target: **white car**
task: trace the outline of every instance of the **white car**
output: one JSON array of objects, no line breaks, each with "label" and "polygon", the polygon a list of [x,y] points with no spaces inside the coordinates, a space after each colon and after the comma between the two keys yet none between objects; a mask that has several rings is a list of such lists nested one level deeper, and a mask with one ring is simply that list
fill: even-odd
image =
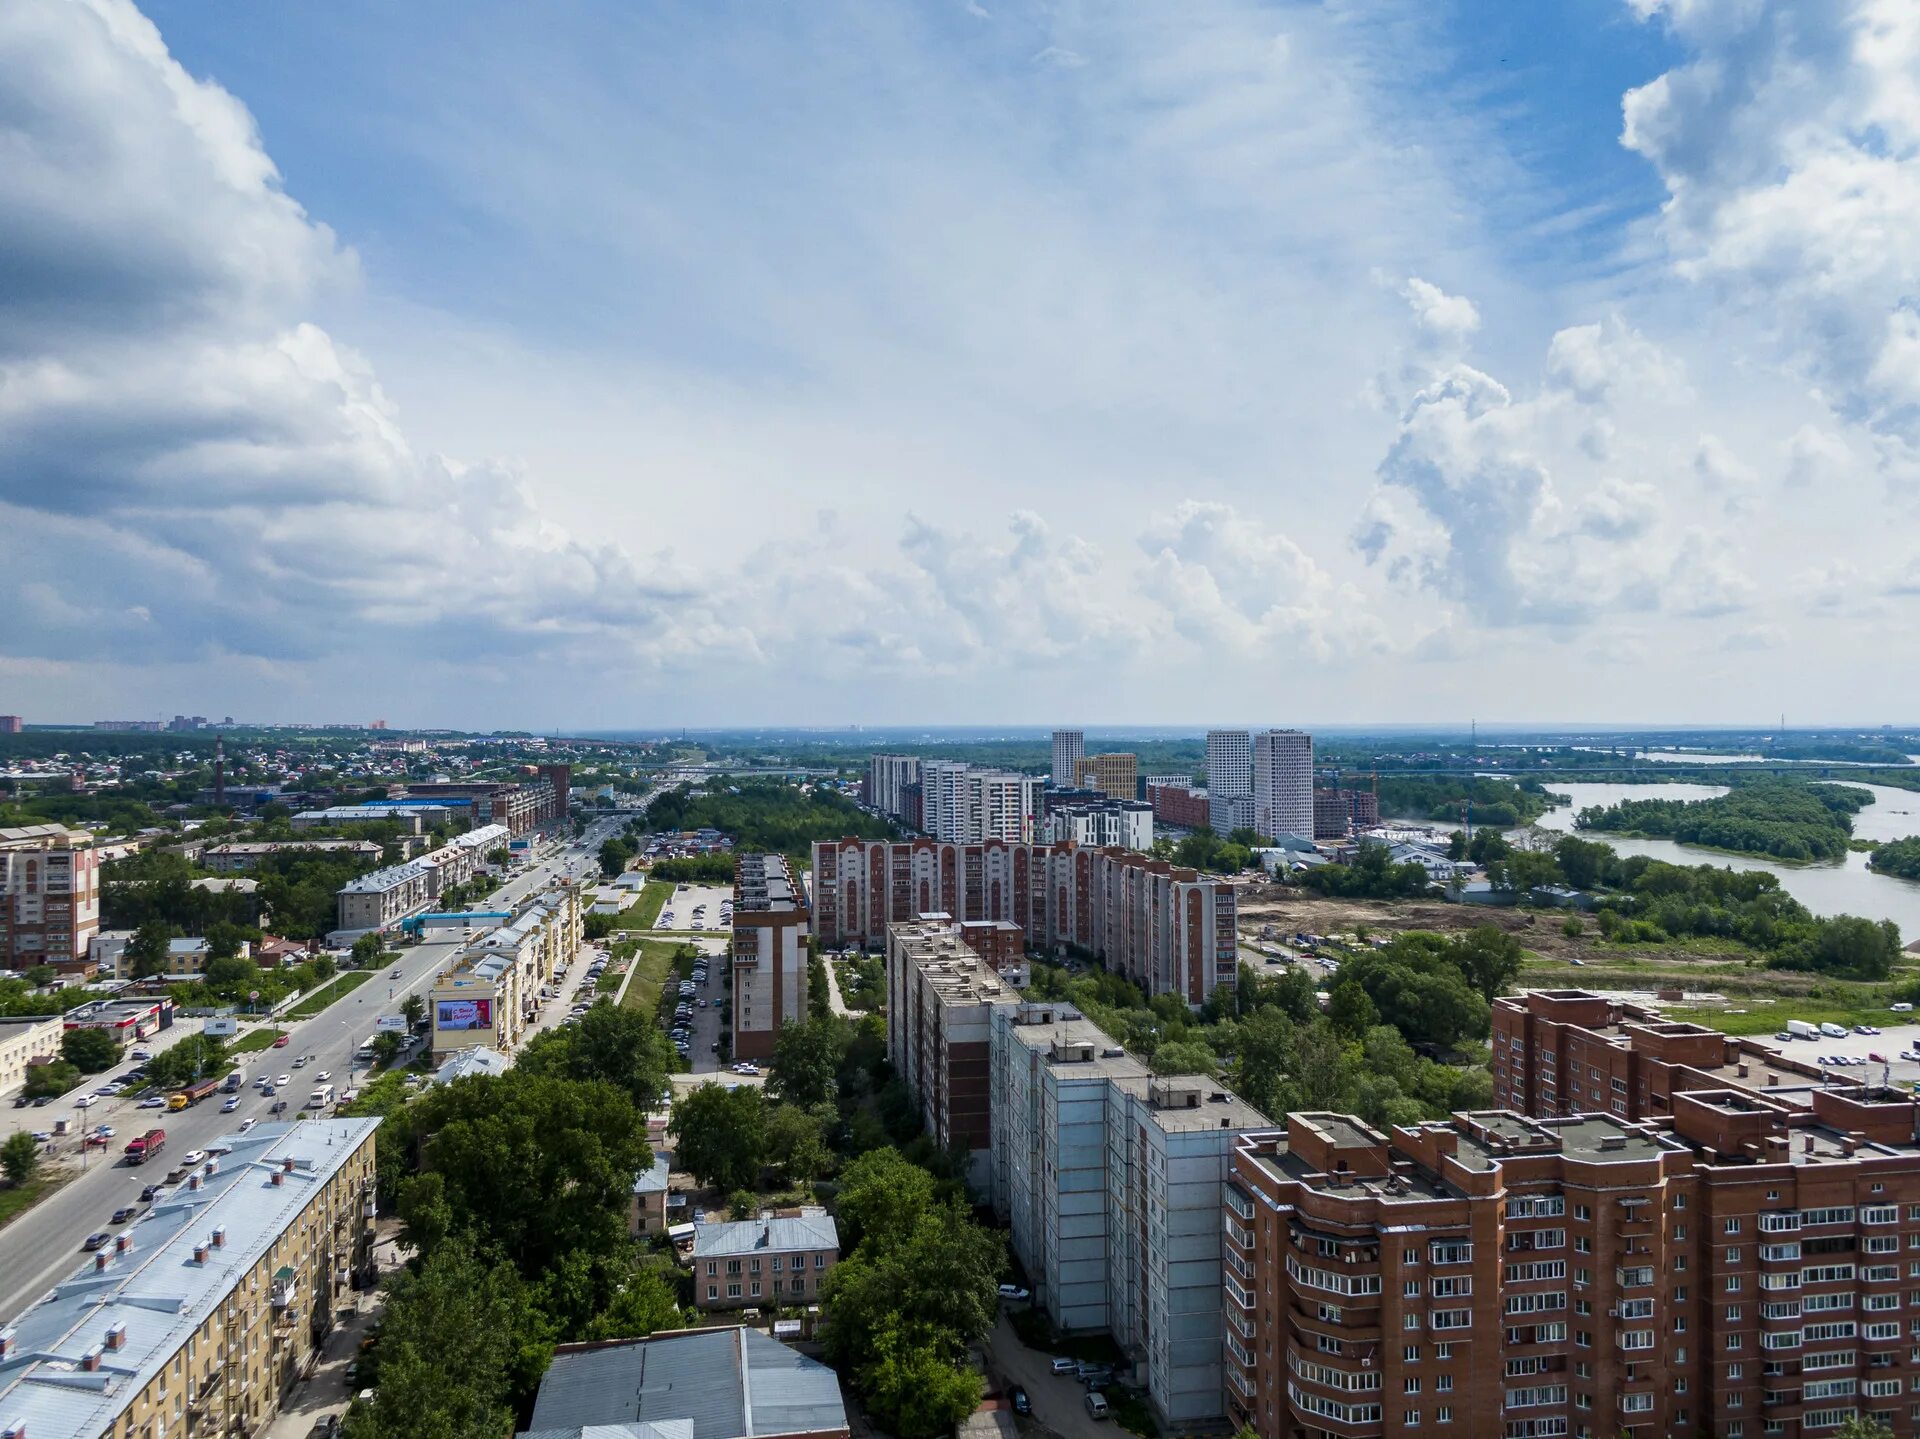
[{"label": "white car", "polygon": [[256,1118],[249,1117],[241,1122],[238,1127],[238,1133],[246,1133],[258,1123]]},{"label": "white car", "polygon": [[85,1095],[75,1101],[75,1107],[81,1109],[86,1109],[91,1107],[98,1101],[95,1095]]},{"label": "white car", "polygon": [[313,1077],[317,1083],[324,1083],[329,1082],[331,1078],[330,1071],[321,1070]]},{"label": "white car", "polygon": [[140,1101],[137,1108],[146,1109],[165,1108],[167,1100],[159,1095],[153,1095],[145,1098]]},{"label": "white car", "polygon": [[230,1113],[236,1111],[240,1105],[240,1097],[237,1095],[232,1095],[221,1106],[221,1113]]},{"label": "white car", "polygon": [[206,1151],[197,1149],[187,1152],[181,1159],[182,1164],[188,1166],[196,1165],[202,1162],[208,1157]]},{"label": "white car", "polygon": [[280,1074],[275,1081],[276,1087],[285,1087],[291,1083],[291,1074]]}]

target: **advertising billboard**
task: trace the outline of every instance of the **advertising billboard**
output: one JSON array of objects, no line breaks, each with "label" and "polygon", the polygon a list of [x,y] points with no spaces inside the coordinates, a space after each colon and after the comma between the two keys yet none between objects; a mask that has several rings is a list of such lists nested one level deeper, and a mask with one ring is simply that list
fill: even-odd
[{"label": "advertising billboard", "polygon": [[461,1030],[492,1029],[493,1025],[491,1014],[492,998],[478,998],[469,1000],[437,1000],[436,1027],[442,1030]]},{"label": "advertising billboard", "polygon": [[203,1032],[209,1036],[231,1037],[238,1033],[238,1019],[230,1015],[208,1017],[203,1023]]},{"label": "advertising billboard", "polygon": [[377,1016],[376,1023],[376,1032],[390,1032],[403,1034],[408,1030],[407,1022],[404,1015],[395,1014]]}]

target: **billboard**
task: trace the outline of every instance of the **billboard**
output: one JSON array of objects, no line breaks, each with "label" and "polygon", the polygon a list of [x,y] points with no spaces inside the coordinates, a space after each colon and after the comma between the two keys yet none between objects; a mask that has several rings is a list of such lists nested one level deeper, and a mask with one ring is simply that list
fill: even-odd
[{"label": "billboard", "polygon": [[376,1032],[391,1032],[404,1034],[407,1030],[407,1023],[404,1015],[394,1014],[378,1016],[376,1020]]},{"label": "billboard", "polygon": [[206,1035],[230,1037],[238,1034],[238,1021],[233,1015],[208,1017],[204,1022],[203,1031]]},{"label": "billboard", "polygon": [[492,998],[478,998],[469,1000],[437,1000],[436,1028],[443,1030],[459,1030],[492,1029],[493,1025],[491,1014]]}]

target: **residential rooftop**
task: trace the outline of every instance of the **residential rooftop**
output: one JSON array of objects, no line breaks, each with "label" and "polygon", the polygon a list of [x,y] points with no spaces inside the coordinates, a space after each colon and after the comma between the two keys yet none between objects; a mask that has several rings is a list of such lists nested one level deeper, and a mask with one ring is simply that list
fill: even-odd
[{"label": "residential rooftop", "polygon": [[707,1222],[697,1224],[693,1252],[696,1259],[750,1255],[754,1253],[837,1249],[839,1244],[836,1222],[824,1209],[809,1209],[796,1213],[767,1214],[751,1220]]}]

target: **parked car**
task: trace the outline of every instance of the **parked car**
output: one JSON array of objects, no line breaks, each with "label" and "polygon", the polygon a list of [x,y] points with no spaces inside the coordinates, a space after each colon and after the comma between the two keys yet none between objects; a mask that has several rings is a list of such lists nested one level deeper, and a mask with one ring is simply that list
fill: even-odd
[{"label": "parked car", "polygon": [[83,1250],[90,1252],[99,1250],[111,1241],[111,1235],[104,1231],[90,1234],[83,1243]]},{"label": "parked car", "polygon": [[164,1186],[157,1184],[149,1184],[141,1190],[139,1198],[142,1203],[149,1203],[164,1195],[165,1191]]},{"label": "parked car", "polygon": [[1913,1012],[1914,1008],[1914,1004],[1907,1002],[1900,1002],[1889,1005],[1890,1012],[1907,1013]]},{"label": "parked car", "polygon": [[153,1095],[142,1099],[136,1107],[143,1109],[165,1108],[167,1101],[163,1096]]},{"label": "parked car", "polygon": [[97,1101],[96,1095],[84,1095],[74,1101],[76,1108],[85,1109],[92,1107]]},{"label": "parked car", "polygon": [[1000,1299],[1017,1302],[1023,1302],[1031,1298],[1030,1291],[1022,1287],[1010,1283],[998,1285],[998,1294]]},{"label": "parked car", "polygon": [[137,1216],[138,1210],[136,1206],[130,1205],[123,1205],[114,1211],[110,1222],[116,1225],[123,1224]]},{"label": "parked car", "polygon": [[1077,1362],[1071,1358],[1062,1356],[1055,1356],[1050,1363],[1050,1372],[1056,1375],[1073,1375],[1078,1367]]},{"label": "parked car", "polygon": [[238,1127],[238,1133],[245,1133],[257,1124],[257,1119],[253,1117],[249,1117],[241,1122]]},{"label": "parked car", "polygon": [[1084,1400],[1085,1407],[1089,1416],[1096,1421],[1104,1420],[1109,1417],[1109,1407],[1103,1395],[1097,1392],[1090,1392],[1085,1395]]},{"label": "parked car", "polygon": [[195,1149],[187,1152],[181,1159],[182,1166],[190,1168],[203,1162],[208,1157],[205,1150]]},{"label": "parked car", "polygon": [[1023,1387],[1016,1385],[1009,1390],[1009,1397],[1011,1405],[1015,1413],[1024,1416],[1031,1415],[1032,1410],[1030,1398]]},{"label": "parked car", "polygon": [[144,1048],[135,1048],[129,1052],[129,1058],[135,1061],[147,1061],[151,1059],[152,1055],[150,1051]]}]

